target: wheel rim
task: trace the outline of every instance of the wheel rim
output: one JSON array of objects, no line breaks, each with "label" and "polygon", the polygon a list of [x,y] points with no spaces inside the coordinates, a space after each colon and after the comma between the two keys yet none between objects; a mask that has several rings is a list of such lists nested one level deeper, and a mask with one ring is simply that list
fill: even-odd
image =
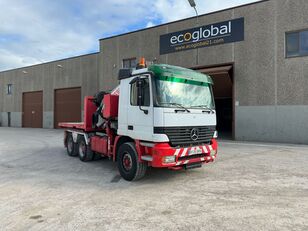
[{"label": "wheel rim", "polygon": [[84,157],[85,156],[86,148],[85,143],[84,142],[80,142],[79,149],[79,153],[81,157]]},{"label": "wheel rim", "polygon": [[127,171],[127,172],[131,170],[132,166],[132,159],[130,155],[131,154],[125,153],[122,160],[122,164],[125,171]]},{"label": "wheel rim", "polygon": [[69,153],[71,153],[73,150],[73,142],[71,138],[69,138],[68,141],[67,145]]}]

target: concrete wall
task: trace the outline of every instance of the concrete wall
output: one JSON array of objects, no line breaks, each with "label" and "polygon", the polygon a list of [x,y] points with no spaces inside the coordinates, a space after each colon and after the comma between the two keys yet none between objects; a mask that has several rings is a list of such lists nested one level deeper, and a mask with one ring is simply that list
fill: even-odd
[{"label": "concrete wall", "polygon": [[[307,29],[308,21],[308,6],[307,1],[302,0],[298,1],[276,0],[272,0],[270,10],[272,13],[271,17],[263,17],[259,21],[265,24],[272,24],[272,35],[267,38],[272,40],[272,46],[267,46],[269,56],[264,58],[264,62],[257,62],[260,68],[268,68],[268,71],[262,74],[260,82],[253,86],[261,91],[264,89],[264,94],[270,96],[265,98],[271,99],[268,103],[260,104],[251,102],[250,96],[255,96],[255,100],[258,101],[263,98],[255,94],[252,88],[248,89],[244,88],[250,85],[251,81],[244,83],[241,81],[236,81],[238,91],[244,91],[242,95],[248,97],[247,102],[241,102],[239,107],[236,108],[236,138],[242,140],[252,140],[308,144],[308,129],[307,125],[308,111],[308,70],[307,65],[308,61],[308,57],[285,58],[285,32]],[[256,43],[255,49],[262,47],[262,41]],[[243,65],[240,69],[245,70],[245,63],[241,62]],[[259,78],[256,74],[254,77]],[[237,74],[234,78],[238,78]]]},{"label": "concrete wall", "polygon": [[[82,100],[85,95],[92,95],[98,91],[98,54],[91,54],[89,55],[81,56],[63,60],[17,69],[0,73],[1,85],[1,90],[0,94],[1,98],[0,102],[1,108],[2,126],[7,126],[7,112],[11,112],[11,126],[22,127],[22,92],[43,91],[43,128],[53,128],[54,106],[54,90],[62,88],[79,87],[81,86],[82,96]],[[7,95],[6,90],[7,84],[13,84],[12,95]]]},{"label": "concrete wall", "polygon": [[242,106],[236,108],[237,120],[237,127],[241,129],[237,135],[237,139],[240,140],[266,141],[277,142],[291,143],[308,144],[308,125],[307,121],[308,115],[308,106]]},{"label": "concrete wall", "polygon": [[[242,17],[245,17],[245,41],[209,47],[163,55],[159,55],[159,36],[168,33],[178,31],[196,26],[196,19],[193,18],[107,39],[100,40],[99,69],[100,88],[106,90],[110,89],[117,85],[117,74],[123,59],[134,57],[145,57],[148,61],[157,58],[159,63],[167,63],[191,68],[199,66],[208,66],[227,63],[234,63],[235,103],[235,138],[241,140],[254,140],[280,142],[308,143],[307,139],[302,136],[308,137],[308,131],[302,125],[304,118],[308,118],[308,69],[307,65],[308,57],[302,57],[289,59],[285,59],[285,32],[307,28],[308,22],[308,5],[306,1],[270,0],[231,9],[199,17],[199,25],[205,25]],[[196,58],[196,52],[199,52],[199,63]]]}]

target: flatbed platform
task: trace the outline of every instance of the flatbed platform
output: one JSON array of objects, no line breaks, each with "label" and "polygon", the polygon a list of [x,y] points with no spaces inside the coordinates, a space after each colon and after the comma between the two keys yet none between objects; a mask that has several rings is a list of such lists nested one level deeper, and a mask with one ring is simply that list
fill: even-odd
[{"label": "flatbed platform", "polygon": [[85,130],[85,123],[83,122],[61,122],[63,123],[59,123],[59,127],[64,128],[78,129]]}]

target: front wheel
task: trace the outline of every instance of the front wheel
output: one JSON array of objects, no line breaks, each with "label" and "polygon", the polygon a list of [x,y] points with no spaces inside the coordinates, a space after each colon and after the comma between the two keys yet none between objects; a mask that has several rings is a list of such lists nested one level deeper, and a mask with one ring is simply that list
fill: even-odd
[{"label": "front wheel", "polygon": [[128,142],[121,145],[118,151],[118,157],[117,159],[118,167],[120,174],[125,180],[129,181],[133,181],[141,179],[145,175],[147,168],[147,163],[138,161],[138,155],[135,146],[135,144],[131,142]]}]

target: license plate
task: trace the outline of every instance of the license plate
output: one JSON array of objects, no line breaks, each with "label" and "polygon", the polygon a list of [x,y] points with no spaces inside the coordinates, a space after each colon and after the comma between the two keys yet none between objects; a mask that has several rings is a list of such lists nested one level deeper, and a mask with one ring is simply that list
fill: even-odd
[{"label": "license plate", "polygon": [[201,148],[197,148],[199,147],[192,149],[188,151],[188,155],[191,155],[202,154],[202,152]]}]

